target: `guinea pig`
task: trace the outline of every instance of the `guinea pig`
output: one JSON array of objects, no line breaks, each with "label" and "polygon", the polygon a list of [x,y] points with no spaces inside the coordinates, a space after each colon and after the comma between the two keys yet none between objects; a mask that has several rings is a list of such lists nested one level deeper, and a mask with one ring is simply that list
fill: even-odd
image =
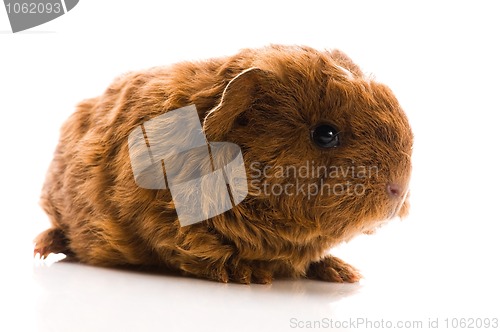
[{"label": "guinea pig", "polygon": [[[336,282],[356,282],[362,277],[357,269],[328,253],[331,248],[362,233],[369,233],[393,217],[406,217],[409,207],[408,198],[413,136],[407,117],[390,89],[367,75],[345,54],[339,50],[319,51],[309,47],[273,45],[258,49],[243,49],[237,55],[195,62],[186,62],[126,74],[115,80],[101,96],[82,101],[62,128],[59,141],[42,190],[41,204],[53,225],[35,239],[35,254],[45,257],[50,253],[63,253],[70,259],[93,265],[163,270],[222,282],[253,283],[271,283],[274,278],[308,278]],[[208,142],[229,142],[238,147],[244,162],[246,196],[226,211],[189,225],[181,225],[171,188],[145,188],[139,185],[134,174],[129,136],[133,131],[158,117],[191,105],[197,115],[202,133]],[[181,162],[169,157],[162,161],[164,167],[174,164],[184,173],[197,162],[180,158]],[[205,200],[217,203],[218,195],[205,195]],[[189,140],[191,129],[181,134],[179,140]],[[175,125],[175,117],[171,117],[168,124]]]}]

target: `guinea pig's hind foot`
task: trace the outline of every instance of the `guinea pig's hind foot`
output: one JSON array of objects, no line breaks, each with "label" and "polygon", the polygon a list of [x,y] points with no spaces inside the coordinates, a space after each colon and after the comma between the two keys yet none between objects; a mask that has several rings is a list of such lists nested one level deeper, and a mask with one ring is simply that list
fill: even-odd
[{"label": "guinea pig's hind foot", "polygon": [[35,239],[34,255],[39,254],[41,258],[45,258],[51,253],[63,253],[68,256],[72,256],[72,254],[68,247],[68,240],[62,230],[58,228],[51,228],[39,234]]},{"label": "guinea pig's hind foot", "polygon": [[311,263],[307,271],[307,277],[311,279],[342,283],[346,282],[351,283],[358,282],[362,277],[358,270],[340,259],[330,255],[325,257],[318,262]]}]

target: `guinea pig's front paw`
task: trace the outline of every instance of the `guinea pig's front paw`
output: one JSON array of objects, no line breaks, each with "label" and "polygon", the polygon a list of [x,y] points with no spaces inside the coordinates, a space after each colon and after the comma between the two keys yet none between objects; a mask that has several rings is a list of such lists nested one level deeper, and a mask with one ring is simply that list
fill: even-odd
[{"label": "guinea pig's front paw", "polygon": [[340,259],[333,256],[326,256],[320,261],[311,263],[307,271],[307,277],[311,279],[316,279],[326,281],[342,283],[345,282],[352,283],[356,282],[360,280],[362,276],[357,269],[346,263]]},{"label": "guinea pig's front paw", "polygon": [[223,283],[234,282],[234,283],[247,284],[253,283],[258,284],[268,284],[272,283],[273,277],[273,270],[269,267],[258,262],[246,261],[231,261],[230,261],[217,265],[206,266],[202,265],[196,265],[191,262],[188,264],[182,264],[181,269],[185,274],[197,277],[206,278]]},{"label": "guinea pig's front paw", "polygon": [[268,284],[272,283],[273,277],[273,272],[269,269],[264,266],[260,266],[261,264],[249,262],[239,262],[238,264],[229,266],[228,268],[229,272],[229,279],[234,282],[244,284],[256,283],[257,284]]}]

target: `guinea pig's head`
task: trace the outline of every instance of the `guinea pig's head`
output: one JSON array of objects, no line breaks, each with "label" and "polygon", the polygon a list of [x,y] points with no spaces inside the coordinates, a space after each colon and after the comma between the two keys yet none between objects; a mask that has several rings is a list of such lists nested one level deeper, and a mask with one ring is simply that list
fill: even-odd
[{"label": "guinea pig's head", "polygon": [[219,105],[211,110],[204,119],[204,129],[209,140],[234,142],[241,147],[247,173],[248,185],[248,197],[237,207],[241,213],[259,215],[263,223],[274,223],[276,227],[307,229],[310,234],[318,234],[340,240],[346,240],[361,232],[369,232],[383,222],[396,216],[402,217],[407,214],[413,135],[405,113],[388,87],[364,76],[360,69],[341,51],[322,52],[302,47],[271,47],[251,54],[252,60],[248,68],[243,68],[226,86]]}]

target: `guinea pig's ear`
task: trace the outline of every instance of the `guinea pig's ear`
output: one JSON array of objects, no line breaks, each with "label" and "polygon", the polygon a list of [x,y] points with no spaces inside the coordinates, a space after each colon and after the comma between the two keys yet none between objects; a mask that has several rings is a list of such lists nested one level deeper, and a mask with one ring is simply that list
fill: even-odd
[{"label": "guinea pig's ear", "polygon": [[266,72],[256,67],[252,67],[241,72],[228,83],[223,91],[220,103],[208,112],[204,119],[203,126],[203,130],[208,139],[212,141],[220,141],[224,140],[225,135],[229,132],[240,115],[250,108],[251,104],[260,84],[265,80]]},{"label": "guinea pig's ear", "polygon": [[328,52],[331,57],[335,62],[342,69],[348,72],[353,76],[357,78],[360,78],[364,76],[362,71],[359,66],[355,64],[349,56],[343,52],[339,50],[336,49]]}]

